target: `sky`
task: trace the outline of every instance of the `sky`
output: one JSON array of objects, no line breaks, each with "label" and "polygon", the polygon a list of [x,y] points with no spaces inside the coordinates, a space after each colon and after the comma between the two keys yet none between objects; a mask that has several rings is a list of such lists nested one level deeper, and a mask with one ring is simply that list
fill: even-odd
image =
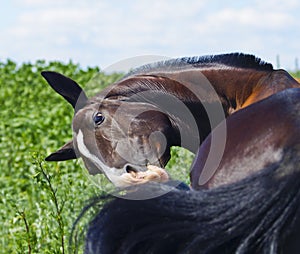
[{"label": "sky", "polygon": [[163,56],[167,57],[196,56],[235,52],[251,53],[278,67],[295,71],[297,60],[300,56],[300,0],[247,0],[243,1],[229,0],[225,1],[207,0],[87,0],[0,0],[0,61],[4,61],[8,58],[18,63],[35,61],[41,59],[67,62],[70,60],[83,66],[97,66],[104,69],[113,64],[122,60],[138,56]]}]

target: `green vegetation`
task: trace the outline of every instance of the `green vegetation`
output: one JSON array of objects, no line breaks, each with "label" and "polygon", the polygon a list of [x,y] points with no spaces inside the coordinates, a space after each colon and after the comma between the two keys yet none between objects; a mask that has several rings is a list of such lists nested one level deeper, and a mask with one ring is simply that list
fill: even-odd
[{"label": "green vegetation", "polygon": [[300,72],[298,69],[298,71],[291,73],[291,75],[299,80],[300,78]]},{"label": "green vegetation", "polygon": [[[33,64],[28,63],[20,65],[8,60],[0,64],[0,103],[1,107],[0,116],[0,189],[1,193],[0,202],[0,253],[67,253],[69,249],[71,253],[75,253],[75,245],[79,246],[79,253],[82,253],[82,243],[85,225],[92,215],[93,210],[82,220],[76,231],[79,241],[70,246],[68,242],[73,224],[83,207],[88,203],[88,199],[110,188],[106,179],[101,177],[101,189],[88,179],[87,174],[80,160],[54,163],[47,163],[43,160],[49,153],[57,149],[72,137],[71,123],[73,114],[73,108],[50,88],[40,74],[41,70],[50,70],[59,72],[77,81],[87,92],[90,96],[120,78],[120,74],[105,75],[96,68],[83,69],[78,65],[71,62],[65,64],[58,62],[52,62],[38,61]],[[172,153],[172,159],[167,166],[174,179],[188,179],[188,170],[192,157],[191,153],[179,148],[173,148]],[[292,74],[300,79],[300,72]]]},{"label": "green vegetation", "polygon": [[[74,246],[69,246],[68,242],[73,223],[82,209],[87,203],[89,198],[101,194],[108,182],[102,177],[103,188],[96,187],[87,177],[81,160],[53,163],[47,163],[42,159],[72,138],[71,124],[73,113],[72,107],[49,87],[39,73],[43,70],[50,70],[59,72],[75,80],[87,90],[88,95],[92,95],[119,78],[120,74],[105,75],[96,68],[83,69],[78,65],[71,62],[65,64],[58,62],[52,62],[38,61],[33,64],[27,63],[20,65],[8,60],[0,64],[0,103],[1,107],[0,116],[0,189],[1,193],[0,204],[0,253],[67,253],[70,247],[71,253],[75,252]],[[192,156],[184,150],[177,148],[172,150],[172,159],[168,165],[174,178],[181,179],[187,179]],[[82,234],[85,225],[92,214],[90,214],[79,224],[77,234]],[[78,238],[82,240],[76,243],[79,247],[81,254],[83,236]]]}]

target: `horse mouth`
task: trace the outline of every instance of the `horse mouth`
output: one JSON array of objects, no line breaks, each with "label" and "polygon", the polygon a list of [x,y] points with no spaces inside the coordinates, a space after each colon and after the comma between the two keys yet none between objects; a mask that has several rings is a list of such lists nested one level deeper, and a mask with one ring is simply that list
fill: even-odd
[{"label": "horse mouth", "polygon": [[169,176],[165,169],[161,168],[157,166],[151,165],[146,166],[146,170],[141,171],[140,168],[137,168],[132,165],[126,165],[125,169],[127,173],[123,173],[120,177],[119,181],[119,185],[122,185],[122,187],[127,187],[132,185],[143,184],[151,181],[154,182],[165,182],[169,180]]}]

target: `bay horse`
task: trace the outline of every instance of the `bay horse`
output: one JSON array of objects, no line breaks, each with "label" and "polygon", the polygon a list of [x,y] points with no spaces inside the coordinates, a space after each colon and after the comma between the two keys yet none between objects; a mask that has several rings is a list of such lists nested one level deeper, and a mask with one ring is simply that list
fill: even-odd
[{"label": "bay horse", "polygon": [[[225,151],[222,161],[218,170],[210,183],[209,189],[191,190],[184,188],[175,188],[166,184],[151,183],[137,186],[134,190],[142,193],[149,192],[160,192],[164,188],[166,194],[151,199],[139,200],[129,200],[124,197],[99,197],[91,205],[106,201],[105,205],[90,223],[86,237],[85,254],[119,254],[145,254],[184,253],[195,254],[204,253],[208,254],[231,253],[267,253],[298,254],[300,247],[300,111],[300,89],[295,88],[282,91],[240,110],[228,117],[225,121],[227,125],[228,137]],[[207,155],[213,132],[218,131],[218,125],[207,138],[198,151],[192,167],[192,173],[197,175],[202,165],[203,158]],[[246,177],[241,178],[239,172],[246,172]]]},{"label": "bay horse", "polygon": [[[286,89],[299,87],[299,83],[295,80],[284,70],[274,70],[271,64],[265,62],[255,56],[237,53],[219,55],[173,59],[143,66],[132,71],[123,78],[89,99],[79,85],[74,81],[58,73],[46,71],[42,72],[43,76],[54,90],[61,95],[73,106],[75,113],[72,124],[73,130],[73,139],[57,151],[47,157],[46,161],[59,161],[73,159],[81,157],[90,174],[104,173],[115,185],[121,187],[139,183],[144,183],[150,180],[165,181],[169,178],[167,172],[163,169],[170,157],[170,146],[181,146],[196,153],[200,145],[214,128],[227,117],[240,110],[273,94]],[[226,136],[226,125],[223,125],[223,136]],[[225,147],[225,140],[216,146]]]}]

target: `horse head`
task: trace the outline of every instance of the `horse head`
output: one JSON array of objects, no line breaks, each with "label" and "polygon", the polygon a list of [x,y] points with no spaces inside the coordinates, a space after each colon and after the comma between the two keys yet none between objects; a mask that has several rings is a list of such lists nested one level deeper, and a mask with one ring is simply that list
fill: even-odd
[{"label": "horse head", "polygon": [[58,150],[53,153],[46,158],[47,161],[60,161],[74,159],[81,157],[90,174],[104,173],[112,183],[118,186],[123,186],[155,179],[161,181],[167,180],[168,175],[160,168],[165,166],[170,157],[170,148],[173,137],[172,129],[172,123],[167,114],[159,110],[156,106],[149,103],[142,102],[111,99],[106,98],[100,94],[90,99],[86,95],[80,86],[74,81],[58,73],[52,72],[43,72],[42,74],[52,88],[69,102],[75,110],[72,126],[73,130],[73,139]]}]

